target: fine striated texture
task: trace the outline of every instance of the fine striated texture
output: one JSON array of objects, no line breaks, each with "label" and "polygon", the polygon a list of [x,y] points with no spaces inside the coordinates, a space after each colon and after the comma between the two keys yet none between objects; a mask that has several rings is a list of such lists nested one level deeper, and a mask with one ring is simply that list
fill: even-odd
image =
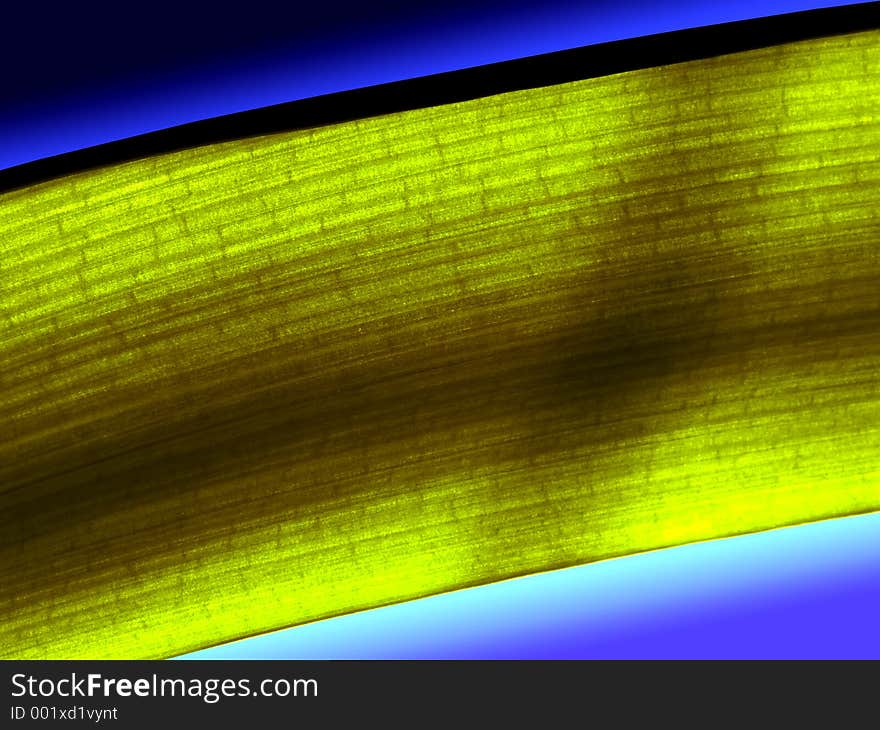
[{"label": "fine striated texture", "polygon": [[67,177],[0,196],[0,655],[7,657],[159,657],[302,622],[484,582],[670,545],[880,508],[880,33],[870,31],[169,154]]}]

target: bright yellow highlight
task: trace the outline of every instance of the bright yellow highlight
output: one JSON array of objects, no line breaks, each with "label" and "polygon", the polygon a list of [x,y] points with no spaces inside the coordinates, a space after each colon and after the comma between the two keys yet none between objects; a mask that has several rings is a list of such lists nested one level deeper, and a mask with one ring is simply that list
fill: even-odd
[{"label": "bright yellow highlight", "polygon": [[641,71],[315,129],[204,147],[84,173],[0,196],[0,649],[3,657],[160,657],[293,624],[474,584],[676,544],[880,508],[880,33],[863,33]]}]

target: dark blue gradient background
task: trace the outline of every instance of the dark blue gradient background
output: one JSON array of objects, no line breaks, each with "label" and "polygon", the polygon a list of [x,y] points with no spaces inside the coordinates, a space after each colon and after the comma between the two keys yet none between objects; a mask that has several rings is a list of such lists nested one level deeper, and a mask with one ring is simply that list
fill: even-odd
[{"label": "dark blue gradient background", "polygon": [[378,0],[371,3],[285,3],[256,0],[232,4],[159,0],[133,4],[103,2],[5,3],[0,19],[0,168],[196,120],[337,91],[612,40],[734,20],[848,3],[816,0],[718,0],[709,3],[692,0],[546,0],[489,0],[407,3]]},{"label": "dark blue gradient background", "polygon": [[[565,2],[463,1],[284,4],[253,0],[236,5],[158,1],[128,5],[116,2],[6,4],[0,22],[0,168],[200,119],[326,93],[628,37],[845,3],[775,0]],[[208,652],[204,656],[296,658],[301,657],[492,657],[496,658],[673,657],[880,657],[880,515],[871,515],[652,553],[440,596],[259,637]]]}]

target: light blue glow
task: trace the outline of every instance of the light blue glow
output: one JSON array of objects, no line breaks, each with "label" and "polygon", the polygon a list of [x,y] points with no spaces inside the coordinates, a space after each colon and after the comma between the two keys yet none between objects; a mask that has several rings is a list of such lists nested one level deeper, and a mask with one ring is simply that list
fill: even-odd
[{"label": "light blue glow", "polygon": [[[310,625],[191,655],[202,658],[459,657],[843,656],[880,658],[880,517],[874,515],[670,550],[517,580]],[[37,107],[0,109],[0,168],[202,119],[328,93],[591,44],[704,25],[851,3],[847,0],[702,0],[536,1],[530,6],[513,0],[508,15],[471,22],[411,26],[384,37],[328,39],[323,52],[270,49],[176,71],[175,75],[132,78],[121,88],[85,91],[78,89]]]},{"label": "light blue glow", "polygon": [[880,658],[880,512],[728,539],[690,545],[522,578],[345,616],[186,655],[195,659],[319,659],[630,658]]}]

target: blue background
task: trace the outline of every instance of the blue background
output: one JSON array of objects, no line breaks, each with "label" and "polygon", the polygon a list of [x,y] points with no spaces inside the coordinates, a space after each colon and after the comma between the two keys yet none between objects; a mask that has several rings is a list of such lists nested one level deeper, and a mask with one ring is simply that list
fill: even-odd
[{"label": "blue background", "polygon": [[328,620],[195,653],[190,658],[292,658],[409,659],[634,658],[880,658],[880,514],[875,513],[658,551],[489,585]]},{"label": "blue background", "polygon": [[[6,4],[0,29],[0,168],[187,122],[326,93],[628,37],[785,12],[848,3],[771,0],[564,2],[403,2],[282,4],[253,0],[237,5],[158,1],[142,4],[107,3]],[[202,656],[295,658],[472,657],[880,657],[880,515],[871,515],[674,549],[506,582],[326,621],[210,650]]]},{"label": "blue background", "polygon": [[249,0],[236,5],[175,0],[152,0],[148,3],[91,2],[5,3],[0,24],[0,168],[196,120],[321,94],[612,40],[759,16],[849,3],[811,0],[715,0],[711,2],[692,0],[545,0],[387,2],[286,3]]}]

